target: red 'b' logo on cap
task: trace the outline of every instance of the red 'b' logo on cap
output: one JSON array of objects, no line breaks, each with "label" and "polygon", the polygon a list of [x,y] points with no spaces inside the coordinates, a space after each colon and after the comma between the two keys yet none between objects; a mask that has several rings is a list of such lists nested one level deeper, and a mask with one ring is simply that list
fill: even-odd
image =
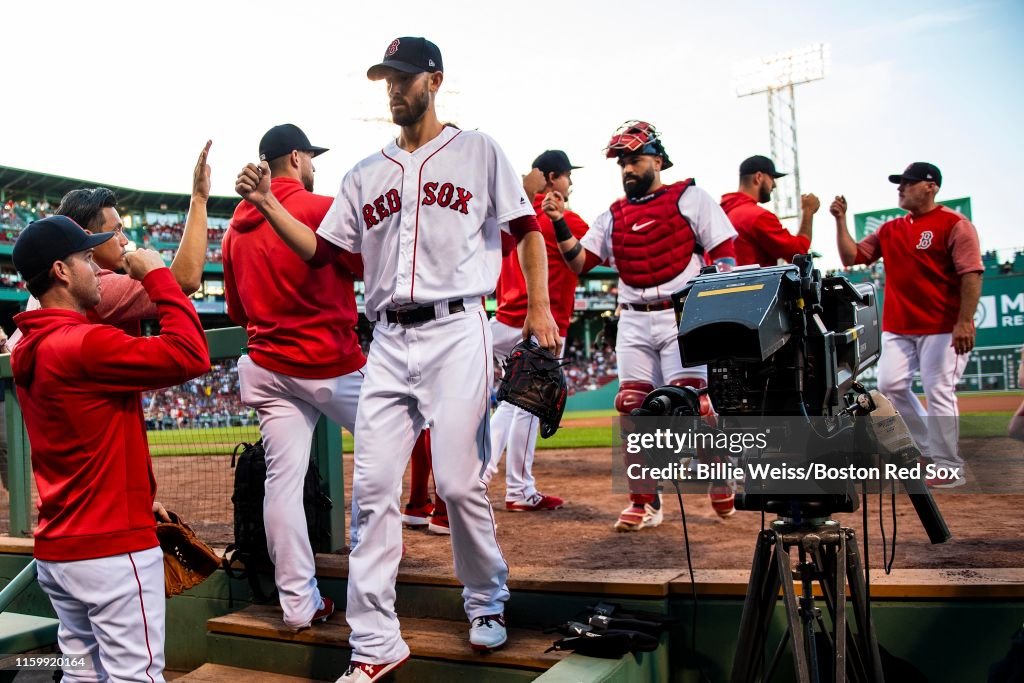
[{"label": "red 'b' logo on cap", "polygon": [[390,57],[394,55],[397,51],[400,43],[399,39],[395,39],[389,46],[386,52],[385,57]]}]

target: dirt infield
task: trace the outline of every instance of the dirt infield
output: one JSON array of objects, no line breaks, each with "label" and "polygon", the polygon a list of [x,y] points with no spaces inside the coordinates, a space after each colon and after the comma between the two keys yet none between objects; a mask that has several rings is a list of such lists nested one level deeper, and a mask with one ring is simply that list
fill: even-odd
[{"label": "dirt infield", "polygon": [[[565,509],[550,512],[518,513],[505,511],[503,475],[491,487],[499,543],[511,567],[549,568],[554,578],[565,567],[580,570],[635,568],[639,571],[671,568],[685,570],[686,564],[679,507],[674,494],[665,496],[665,523],[658,528],[630,534],[615,533],[611,526],[626,503],[625,495],[612,493],[610,448],[538,451],[534,472],[542,490],[568,499]],[[1020,528],[1024,495],[958,494],[945,492],[935,496],[955,539],[941,546],[931,546],[906,496],[898,497],[896,566],[902,568],[933,568],[1024,567],[1024,531]],[[193,458],[156,458],[157,481],[176,480],[178,491],[161,490],[160,499],[194,524],[202,536],[222,545],[231,540],[230,474],[229,458],[208,456]],[[684,495],[693,564],[696,569],[748,569],[751,560],[755,537],[761,522],[759,513],[741,512],[721,521],[711,510],[705,495]],[[450,576],[452,563],[449,538],[407,529],[404,535],[407,552],[403,566]],[[995,437],[970,444],[971,450],[988,452],[994,457],[1015,457],[1022,452],[1019,443]],[[869,501],[871,566],[882,567],[882,550],[877,495]],[[837,516],[861,534],[861,518],[859,513]],[[893,531],[887,496],[884,521],[887,538]],[[345,456],[345,473],[352,473],[351,456]],[[350,482],[346,482],[346,498],[350,500]]]}]

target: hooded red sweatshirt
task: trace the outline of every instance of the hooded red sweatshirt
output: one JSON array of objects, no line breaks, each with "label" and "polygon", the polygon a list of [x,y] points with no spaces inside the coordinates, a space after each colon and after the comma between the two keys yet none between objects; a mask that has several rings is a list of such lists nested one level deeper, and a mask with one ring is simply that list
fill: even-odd
[{"label": "hooded red sweatshirt", "polygon": [[161,336],[135,338],[114,327],[90,322],[84,315],[66,309],[46,308],[20,313],[14,319],[24,336],[12,356],[13,375],[31,446],[32,468],[40,499],[38,527],[35,532],[34,557],[48,561],[72,561],[112,556],[157,546],[152,506],[156,487],[151,464],[139,392],[179,384],[210,370],[207,341],[195,310],[167,267],[149,273],[141,282],[160,313]]},{"label": "hooded red sweatshirt", "polygon": [[[248,348],[251,359],[261,367],[289,376],[312,379],[320,379],[345,375],[362,368],[366,361],[359,345],[355,327],[358,320],[353,281],[362,277],[362,257],[342,250],[335,262],[320,268],[312,268],[295,254],[278,236],[255,207],[244,201],[237,206],[222,243],[223,263],[228,316],[236,323],[245,326],[249,337]],[[299,180],[288,178],[272,178],[271,191],[294,218],[316,230],[333,202],[332,198],[307,192]]]},{"label": "hooded red sweatshirt", "polygon": [[724,194],[720,204],[738,233],[735,242],[737,265],[759,264],[763,266],[775,266],[779,258],[790,264],[794,255],[808,252],[811,242],[806,236],[793,234],[782,225],[776,215],[756,203],[753,197],[741,192]]}]

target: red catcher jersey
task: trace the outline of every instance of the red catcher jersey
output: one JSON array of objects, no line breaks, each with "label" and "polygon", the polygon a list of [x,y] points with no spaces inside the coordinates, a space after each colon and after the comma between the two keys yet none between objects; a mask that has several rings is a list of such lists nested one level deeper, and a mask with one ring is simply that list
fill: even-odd
[{"label": "red catcher jersey", "polygon": [[910,214],[887,222],[858,244],[857,264],[868,264],[881,257],[885,259],[885,290],[882,329],[891,333],[913,335],[950,333],[957,321],[961,300],[960,296],[961,276],[966,273],[983,271],[978,237],[974,226],[962,215],[940,204],[936,209],[915,218]]},{"label": "red catcher jersey", "polygon": [[[552,314],[562,337],[566,336],[573,312],[578,276],[569,268],[561,254],[552,222],[541,208],[545,194],[536,194],[533,200],[533,206],[546,245],[548,265],[548,289]],[[497,306],[496,317],[501,323],[513,327],[520,327],[525,323],[528,301],[526,284],[518,257],[517,250],[513,249],[503,260],[497,290]],[[567,210],[564,218],[573,235],[579,240],[587,232],[588,226],[579,215]]]}]

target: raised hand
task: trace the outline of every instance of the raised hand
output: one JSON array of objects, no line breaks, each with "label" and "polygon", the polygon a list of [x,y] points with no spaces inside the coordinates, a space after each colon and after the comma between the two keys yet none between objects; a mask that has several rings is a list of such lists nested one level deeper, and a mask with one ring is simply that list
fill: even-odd
[{"label": "raised hand", "polygon": [[192,197],[202,201],[207,201],[210,195],[211,189],[211,168],[207,163],[208,153],[212,145],[212,141],[208,140],[199,155],[193,174]]}]

